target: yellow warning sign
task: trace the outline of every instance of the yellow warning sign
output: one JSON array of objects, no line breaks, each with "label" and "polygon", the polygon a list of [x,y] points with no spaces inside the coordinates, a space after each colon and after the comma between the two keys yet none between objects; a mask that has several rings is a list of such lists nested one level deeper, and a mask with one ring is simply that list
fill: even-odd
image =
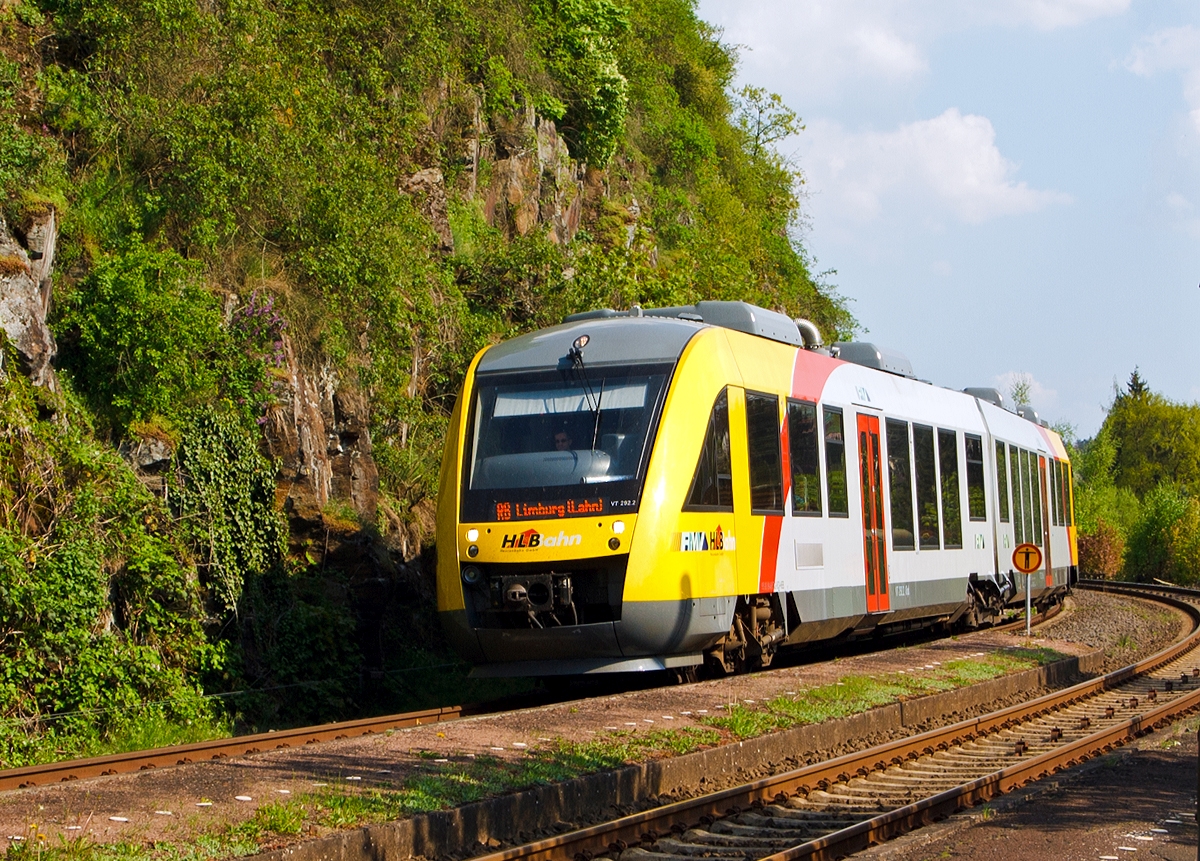
[{"label": "yellow warning sign", "polygon": [[1015,548],[1012,559],[1014,567],[1019,571],[1027,574],[1037,570],[1042,565],[1042,550],[1034,544],[1022,543]]}]

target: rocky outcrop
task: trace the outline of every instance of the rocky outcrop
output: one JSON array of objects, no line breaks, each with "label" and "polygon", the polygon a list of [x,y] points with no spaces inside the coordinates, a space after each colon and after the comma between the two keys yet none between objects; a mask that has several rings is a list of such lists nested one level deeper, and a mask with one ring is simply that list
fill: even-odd
[{"label": "rocky outcrop", "polygon": [[276,499],[292,519],[315,526],[322,523],[322,512],[334,498],[347,501],[364,521],[374,521],[378,505],[378,472],[373,459],[367,399],[352,386],[340,384],[328,364],[306,369],[297,358],[291,339],[284,335],[284,365],[275,388],[276,402],[266,413],[265,434],[270,454],[281,463]]},{"label": "rocky outcrop", "polygon": [[57,351],[55,341],[46,323],[51,301],[52,274],[57,235],[56,214],[49,206],[45,212],[31,219],[27,230],[11,230],[0,215],[0,327],[15,346],[21,362],[21,369],[35,385],[55,389],[57,385],[52,363]]},{"label": "rocky outcrop", "polygon": [[571,158],[566,143],[558,134],[553,121],[538,117],[530,107],[521,115],[511,120],[496,120],[491,144],[479,148],[475,141],[468,145],[469,156],[486,158],[492,161],[490,182],[482,192],[484,213],[489,223],[504,230],[510,235],[525,235],[539,225],[544,225],[551,239],[561,244],[569,243],[579,228],[583,209],[585,169]]},{"label": "rocky outcrop", "polygon": [[419,210],[429,223],[438,240],[439,251],[453,251],[453,239],[449,219],[449,210],[444,178],[442,171],[437,168],[428,168],[417,172],[401,184],[401,192],[413,197],[417,203]]}]

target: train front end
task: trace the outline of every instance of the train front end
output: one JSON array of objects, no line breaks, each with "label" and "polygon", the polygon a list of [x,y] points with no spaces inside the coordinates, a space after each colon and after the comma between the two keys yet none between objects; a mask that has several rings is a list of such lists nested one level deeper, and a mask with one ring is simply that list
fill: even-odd
[{"label": "train front end", "polygon": [[476,665],[475,675],[549,675],[663,669],[671,666],[671,657],[650,655],[635,646],[624,602],[626,573],[655,434],[676,363],[698,326],[686,322],[626,318],[569,323],[507,341],[479,353],[469,370],[451,421],[442,467],[438,511],[438,608],[444,627],[459,654]]}]

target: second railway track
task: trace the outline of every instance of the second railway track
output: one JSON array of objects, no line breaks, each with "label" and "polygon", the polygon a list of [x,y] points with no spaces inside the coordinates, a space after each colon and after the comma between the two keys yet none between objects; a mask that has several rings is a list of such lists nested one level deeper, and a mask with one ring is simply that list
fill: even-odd
[{"label": "second railway track", "polygon": [[1191,634],[1178,643],[1134,665],[1017,706],[906,739],[548,839],[479,857],[476,861],[589,861],[600,856],[623,861],[694,861],[699,858],[783,861],[839,858],[1057,772],[1130,741],[1200,707],[1200,594],[1179,588],[1136,589],[1097,583],[1091,587],[1138,596],[1151,595],[1186,612],[1194,625]]}]

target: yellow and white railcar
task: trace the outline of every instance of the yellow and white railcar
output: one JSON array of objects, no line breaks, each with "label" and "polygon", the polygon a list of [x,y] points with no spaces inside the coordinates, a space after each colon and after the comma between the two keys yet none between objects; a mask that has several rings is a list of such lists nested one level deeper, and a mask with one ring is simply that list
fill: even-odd
[{"label": "yellow and white railcar", "polygon": [[1012,568],[1012,549],[1025,541],[1042,548],[1043,566],[1029,579],[1031,599],[1040,606],[1058,600],[1070,584],[1076,560],[1069,463],[1060,438],[1029,413],[1009,412],[994,389],[951,391],[915,379],[906,359],[860,342],[824,347],[813,324],[739,302],[702,302],[695,306],[591,312],[481,351],[469,368],[449,429],[441,475],[437,530],[439,612],[455,646],[483,675],[544,675],[690,668],[707,661],[729,670],[766,665],[780,646],[924,626],[987,623],[1025,596],[1026,579]]}]

